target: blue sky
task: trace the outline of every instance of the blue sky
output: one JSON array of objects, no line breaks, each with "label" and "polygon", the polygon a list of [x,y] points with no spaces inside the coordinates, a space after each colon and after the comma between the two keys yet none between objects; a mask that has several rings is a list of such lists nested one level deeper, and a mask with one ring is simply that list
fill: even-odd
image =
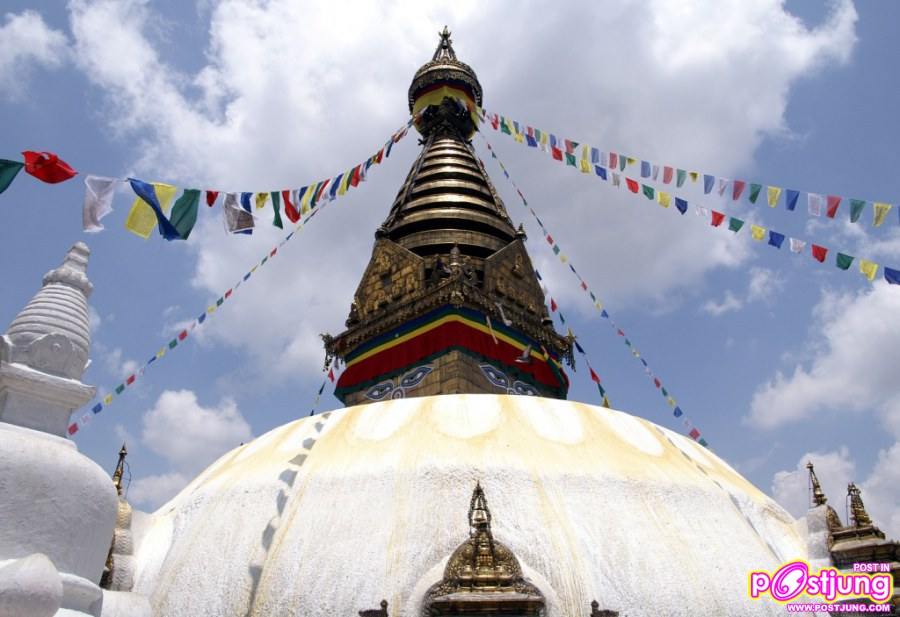
[{"label": "blue sky", "polygon": [[[845,203],[835,221],[808,217],[803,196],[796,212],[722,200],[689,188],[680,193],[694,203],[845,252],[900,268],[900,248],[896,60],[900,55],[900,7],[889,2],[620,2],[613,6],[455,3],[424,6],[399,3],[294,6],[292,2],[13,2],[0,15],[0,108],[5,119],[4,158],[26,149],[54,151],[82,172],[168,182],[184,187],[255,191],[304,186],[366,160],[406,118],[406,89],[415,70],[432,55],[440,27],[449,23],[457,53],[480,75],[487,109],[572,139],[664,164],[762,184],[897,204],[883,227],[872,229],[870,205],[859,224],[848,223]],[[736,236],[688,213],[685,218],[559,164],[488,129],[486,136],[564,251],[718,454],[797,515],[805,508],[806,481],[798,466],[812,456],[833,502],[842,514],[846,482],[856,480],[877,523],[900,536],[900,407],[895,368],[900,360],[900,290],[833,266],[751,242],[746,228]],[[133,480],[130,495],[140,508],[155,508],[221,452],[308,412],[322,378],[320,332],[339,332],[379,225],[419,148],[408,137],[360,188],[327,208],[183,345],[159,362],[76,436],[80,450],[110,469],[122,439],[128,439]],[[122,228],[133,197],[123,186],[100,234],[81,232],[82,179],[46,186],[23,173],[0,198],[5,215],[0,254],[5,278],[0,322],[9,323],[74,241],[90,244],[95,318],[92,365],[83,379],[104,392],[114,387],[250,268],[285,234],[267,224],[250,238],[225,234],[216,211],[204,211],[189,242],[142,241]],[[493,161],[485,163],[513,218],[527,226],[531,256],[609,391],[614,406],[676,430],[685,431],[628,351],[555,257]],[[599,401],[584,369],[572,375],[571,400]],[[319,411],[339,406],[327,389]]]}]

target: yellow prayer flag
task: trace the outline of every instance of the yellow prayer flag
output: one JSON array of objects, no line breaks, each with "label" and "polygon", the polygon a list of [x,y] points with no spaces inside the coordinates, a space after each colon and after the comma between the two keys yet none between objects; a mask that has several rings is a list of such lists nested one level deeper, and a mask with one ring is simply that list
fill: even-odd
[{"label": "yellow prayer flag", "polygon": [[864,259],[860,259],[859,266],[861,273],[866,276],[869,281],[873,281],[876,275],[879,265],[876,263]]},{"label": "yellow prayer flag", "polygon": [[524,135],[516,130],[514,137],[515,141],[518,143],[523,143],[524,141]]},{"label": "yellow prayer flag", "polygon": [[[127,230],[147,240],[158,223],[156,215],[151,207],[139,197],[136,197],[124,224]],[[177,191],[177,187],[162,183],[151,183],[155,190],[158,201],[163,213],[168,213],[173,198]]]},{"label": "yellow prayer flag", "polygon": [[688,174],[692,182],[697,182],[699,178],[699,172],[693,171],[689,172],[688,173]]},{"label": "yellow prayer flag", "polygon": [[584,173],[590,173],[591,171],[591,166],[589,161],[585,158],[583,158],[580,162],[580,168],[583,174]]},{"label": "yellow prayer flag", "polygon": [[562,263],[566,263],[568,260],[567,256],[565,254],[561,254],[559,258]]},{"label": "yellow prayer flag", "polygon": [[309,207],[310,201],[315,189],[315,185],[309,185],[306,189],[301,200],[300,206],[301,210],[304,214],[309,211]]},{"label": "yellow prayer flag", "polygon": [[586,145],[583,146],[582,154],[582,158],[583,160],[587,160],[589,158],[588,153],[589,147]]},{"label": "yellow prayer flag", "polygon": [[892,205],[887,203],[873,202],[874,212],[874,226],[877,227],[881,225],[884,221],[888,213],[892,207]]},{"label": "yellow prayer flag", "polygon": [[207,313],[210,314],[214,313],[217,307],[214,305],[210,305],[207,309]]},{"label": "yellow prayer flag", "polygon": [[256,209],[260,209],[264,208],[266,201],[269,197],[269,193],[257,193],[255,199]]},{"label": "yellow prayer flag", "polygon": [[103,398],[103,403],[106,405],[112,404],[113,396],[112,394],[108,394]]},{"label": "yellow prayer flag", "polygon": [[775,207],[777,204],[782,190],[780,187],[772,186],[768,186],[767,189],[768,205],[771,207]]},{"label": "yellow prayer flag", "polygon": [[546,146],[548,143],[548,134],[544,132],[542,132],[540,142],[541,145]]},{"label": "yellow prayer flag", "polygon": [[594,305],[597,310],[602,310],[603,308],[603,306],[601,302],[597,301]]},{"label": "yellow prayer flag", "polygon": [[675,407],[676,405],[676,401],[670,396],[666,398],[667,403],[672,407]]},{"label": "yellow prayer flag", "polygon": [[667,208],[671,205],[671,197],[669,193],[662,191],[658,191],[657,194],[658,201],[661,206]]},{"label": "yellow prayer flag", "polygon": [[343,176],[337,192],[338,195],[344,195],[348,189],[349,183],[350,178],[352,174],[352,170],[345,172]]},{"label": "yellow prayer flag", "polygon": [[636,159],[635,159],[631,157],[626,157],[626,161],[628,165],[632,165],[636,163]]},{"label": "yellow prayer flag", "polygon": [[766,228],[752,224],[751,225],[751,235],[754,241],[763,241],[765,238]]}]

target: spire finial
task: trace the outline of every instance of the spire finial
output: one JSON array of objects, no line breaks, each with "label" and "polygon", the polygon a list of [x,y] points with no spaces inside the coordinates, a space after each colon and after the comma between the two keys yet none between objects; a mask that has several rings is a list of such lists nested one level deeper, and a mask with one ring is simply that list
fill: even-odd
[{"label": "spire finial", "polygon": [[127,450],[126,445],[124,442],[119,452],[118,462],[112,477],[113,482],[117,489],[117,493],[121,496],[123,487],[122,484],[122,479],[124,471],[125,459],[128,453]]},{"label": "spire finial", "polygon": [[483,489],[480,485],[480,481],[477,481],[471,500],[469,514],[468,518],[470,526],[473,530],[485,530],[490,535],[490,529],[491,515],[487,505]]},{"label": "spire finial", "polygon": [[442,32],[439,32],[440,41],[432,60],[446,59],[447,58],[456,59],[455,53],[452,47],[451,33],[446,25],[445,25]]},{"label": "spire finial", "polygon": [[873,524],[871,519],[866,511],[864,504],[861,498],[861,490],[852,482],[848,484],[848,496],[850,500],[850,507],[852,520],[855,527],[863,527],[872,526]]},{"label": "spire finial", "polygon": [[812,499],[814,506],[821,506],[826,504],[827,499],[821,487],[818,479],[815,473],[813,464],[810,460],[806,466],[809,472],[809,476],[812,490]]}]

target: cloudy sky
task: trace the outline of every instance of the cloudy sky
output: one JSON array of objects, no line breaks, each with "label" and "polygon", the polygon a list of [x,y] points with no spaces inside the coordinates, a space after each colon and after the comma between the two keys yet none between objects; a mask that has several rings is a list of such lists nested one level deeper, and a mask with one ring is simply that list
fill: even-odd
[{"label": "cloudy sky", "polygon": [[[818,193],[899,203],[896,58],[900,57],[900,4],[887,2],[667,1],[588,3],[364,2],[349,4],[251,0],[8,2],[0,19],[0,107],[5,121],[2,157],[15,159],[25,149],[54,151],[83,173],[164,181],[183,187],[257,191],[304,186],[364,161],[407,118],[406,91],[413,72],[432,55],[441,26],[450,24],[456,51],[480,75],[486,108],[558,135],[674,167]],[[812,457],[834,505],[843,516],[847,481],[856,480],[877,523],[900,537],[900,327],[900,289],[833,266],[752,242],[746,229],[735,235],[689,213],[684,217],[556,163],[488,129],[486,136],[560,245],[717,453],[798,516],[806,507],[805,462]],[[130,499],[146,510],[160,505],[218,454],[308,412],[322,379],[320,332],[340,332],[378,226],[419,148],[411,137],[357,190],[329,206],[184,344],[163,359],[77,435],[78,448],[109,469],[124,438],[132,451]],[[189,242],[143,241],[122,228],[133,197],[123,184],[101,234],[81,232],[82,183],[42,184],[23,173],[3,195],[0,258],[5,278],[0,304],[0,322],[8,324],[73,242],[84,239],[92,249],[93,362],[84,379],[107,393],[247,271],[285,234],[265,223],[252,237],[226,235],[217,209],[203,212]],[[626,348],[552,253],[494,162],[485,160],[512,217],[528,229],[531,255],[606,386],[614,406],[674,429],[685,431]],[[849,223],[845,203],[835,220],[810,217],[803,202],[794,213],[705,195],[689,182],[681,193],[695,203],[854,255],[900,268],[900,227],[895,207],[884,226],[873,230],[869,209],[858,224]],[[597,392],[582,369],[572,376],[571,399],[597,403]],[[327,390],[319,411],[339,405]]]}]

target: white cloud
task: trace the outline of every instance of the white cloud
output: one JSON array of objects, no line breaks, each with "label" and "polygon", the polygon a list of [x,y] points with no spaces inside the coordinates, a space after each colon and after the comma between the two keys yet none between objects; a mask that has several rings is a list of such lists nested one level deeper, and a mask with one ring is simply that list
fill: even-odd
[{"label": "white cloud", "polygon": [[738,310],[742,308],[743,304],[731,291],[726,291],[724,297],[721,301],[709,300],[701,307],[703,311],[713,316],[719,316],[728,312]]},{"label": "white cloud", "polygon": [[176,472],[148,476],[135,479],[131,484],[128,490],[127,497],[129,501],[135,504],[144,504],[150,507],[155,507],[165,502],[173,496],[188,483],[189,479],[180,473]]},{"label": "white cloud", "polygon": [[234,401],[226,398],[213,408],[200,405],[194,392],[187,390],[166,390],[160,396],[154,406],[143,415],[142,443],[168,461],[176,470],[189,474],[198,472],[224,452],[252,439],[251,428],[239,411]]},{"label": "white cloud", "polygon": [[747,302],[753,302],[757,301],[768,303],[784,288],[785,282],[784,276],[774,270],[758,267],[753,267],[750,271],[750,280],[748,284],[747,298]]},{"label": "white cloud", "polygon": [[[786,133],[784,114],[791,85],[825,63],[845,61],[854,45],[856,14],[849,0],[835,3],[826,23],[812,30],[785,11],[781,0],[712,2],[694,9],[676,0],[592,10],[561,4],[543,8],[541,21],[502,5],[455,2],[441,6],[412,2],[360,3],[336,21],[329,7],[279,0],[263,3],[225,0],[211,7],[207,64],[193,74],[182,73],[162,60],[161,44],[140,27],[154,20],[148,3],[75,0],[70,8],[78,65],[107,96],[111,123],[124,135],[142,138],[140,173],[230,190],[288,187],[329,176],[369,155],[406,115],[406,87],[415,69],[430,57],[440,26],[450,23],[457,53],[477,70],[485,89],[485,106],[562,134],[692,169],[707,168],[723,175],[749,163],[764,136]],[[268,265],[243,289],[204,328],[207,338],[243,348],[275,378],[318,370],[323,355],[318,331],[339,331],[367,259],[373,231],[386,214],[415,149],[410,140],[399,147],[398,159],[373,171],[364,189],[332,206]],[[650,299],[662,303],[694,289],[708,271],[743,264],[751,256],[750,243],[710,231],[701,221],[666,212],[538,159],[531,151],[503,145],[513,162],[512,172],[585,277],[618,306]],[[267,251],[281,234],[271,228],[260,229],[250,238],[226,238],[218,221],[206,216],[187,244],[197,257],[194,284],[214,299]],[[588,309],[572,284],[563,283],[552,292],[568,304]],[[511,201],[506,205],[517,220],[522,211]],[[615,50],[616,61],[604,61]]]},{"label": "white cloud", "polygon": [[810,495],[807,462],[811,461],[815,467],[816,474],[829,503],[837,512],[845,526],[848,522],[844,506],[849,481],[856,482],[860,486],[867,511],[875,523],[891,538],[900,538],[900,494],[896,488],[900,483],[900,441],[890,448],[879,452],[878,461],[869,476],[864,481],[857,475],[856,466],[847,448],[843,446],[836,451],[807,453],[802,456],[794,469],[775,472],[772,483],[772,493],[775,499],[795,517],[803,516],[810,505]]},{"label": "white cloud", "polygon": [[116,348],[110,351],[101,343],[97,342],[95,346],[98,352],[103,356],[103,360],[107,371],[116,378],[124,378],[134,373],[138,370],[139,366],[138,362],[132,359],[123,359],[123,352],[121,348]]},{"label": "white cloud", "polygon": [[15,101],[25,97],[28,73],[33,66],[42,66],[49,69],[59,67],[66,59],[68,54],[66,34],[48,27],[39,13],[31,10],[26,10],[19,14],[7,13],[0,29],[0,91],[4,97]]}]

